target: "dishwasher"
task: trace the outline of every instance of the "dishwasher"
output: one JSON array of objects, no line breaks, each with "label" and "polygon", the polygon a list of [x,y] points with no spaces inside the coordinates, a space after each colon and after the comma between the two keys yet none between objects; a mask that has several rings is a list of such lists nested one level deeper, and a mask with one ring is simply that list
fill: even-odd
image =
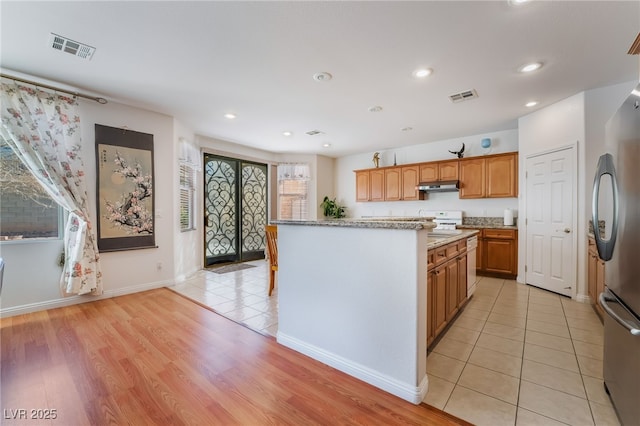
[{"label": "dishwasher", "polygon": [[476,252],[478,243],[478,239],[476,235],[475,235],[467,239],[467,297],[470,298],[475,291],[477,282],[476,265]]}]

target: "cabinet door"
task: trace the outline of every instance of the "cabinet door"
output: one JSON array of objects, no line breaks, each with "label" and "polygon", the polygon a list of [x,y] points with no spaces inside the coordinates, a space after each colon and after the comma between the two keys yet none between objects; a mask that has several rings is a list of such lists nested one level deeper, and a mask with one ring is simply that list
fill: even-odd
[{"label": "cabinet door", "polygon": [[358,202],[369,201],[369,181],[370,171],[357,171],[356,174],[356,201]]},{"label": "cabinet door", "polygon": [[459,198],[483,198],[486,194],[485,190],[486,168],[485,158],[475,159],[467,159],[459,161],[459,175],[460,185]]},{"label": "cabinet door", "polygon": [[514,255],[515,251],[515,240],[509,240],[485,239],[485,247],[486,251],[485,258],[485,263],[484,267],[486,272],[489,272],[514,275],[516,270]]},{"label": "cabinet door", "polygon": [[371,170],[369,178],[370,183],[369,188],[369,199],[372,201],[384,201],[384,172],[381,170]]},{"label": "cabinet door", "polygon": [[433,299],[436,306],[433,309],[434,331],[434,335],[438,336],[447,325],[447,292],[446,265],[436,268],[433,274],[434,286],[433,285],[434,295]]},{"label": "cabinet door", "polygon": [[458,269],[458,307],[462,307],[467,300],[467,254],[465,253],[459,257],[457,261]]},{"label": "cabinet door", "polygon": [[438,179],[443,181],[452,180],[459,180],[459,160],[452,160],[450,161],[443,161],[438,164]]},{"label": "cabinet door", "polygon": [[385,185],[385,201],[397,201],[401,199],[401,168],[392,168],[390,169],[385,169],[384,173]]},{"label": "cabinet door", "polygon": [[446,320],[449,321],[454,317],[458,310],[458,264],[457,259],[453,259],[445,264],[446,272],[446,287],[447,291],[446,298],[446,303],[447,307],[446,311]]},{"label": "cabinet door", "polygon": [[435,325],[434,321],[436,308],[435,289],[436,273],[430,269],[428,270],[427,279],[427,334],[426,339],[427,343],[427,347],[429,347],[435,338]]},{"label": "cabinet door", "polygon": [[486,196],[490,198],[517,197],[518,190],[517,167],[517,154],[510,154],[486,158],[486,171],[487,175],[486,182]]},{"label": "cabinet door", "polygon": [[420,167],[420,171],[419,182],[430,182],[437,181],[439,173],[438,170],[438,163],[424,163],[419,166]]},{"label": "cabinet door", "polygon": [[418,184],[419,172],[419,166],[405,166],[401,168],[402,178],[402,200],[416,200],[423,199],[422,193],[415,188]]}]

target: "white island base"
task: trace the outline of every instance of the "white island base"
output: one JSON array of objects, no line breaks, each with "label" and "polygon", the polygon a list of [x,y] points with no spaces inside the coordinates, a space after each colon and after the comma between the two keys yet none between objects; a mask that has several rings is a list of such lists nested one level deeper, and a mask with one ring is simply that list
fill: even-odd
[{"label": "white island base", "polygon": [[278,221],[278,239],[279,269],[278,274],[279,330],[277,336],[278,342],[412,403],[419,404],[426,394],[428,385],[426,372],[427,234],[433,223],[404,223],[390,224],[334,221],[302,222]]}]

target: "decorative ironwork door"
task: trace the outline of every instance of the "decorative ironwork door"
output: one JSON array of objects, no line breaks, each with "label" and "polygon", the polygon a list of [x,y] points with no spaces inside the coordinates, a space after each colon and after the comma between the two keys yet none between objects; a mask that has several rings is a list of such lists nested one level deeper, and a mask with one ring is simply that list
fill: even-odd
[{"label": "decorative ironwork door", "polygon": [[205,223],[205,266],[223,262],[236,262],[264,258],[265,240],[264,230],[267,220],[267,165],[206,154],[204,158],[205,199],[204,203]]}]

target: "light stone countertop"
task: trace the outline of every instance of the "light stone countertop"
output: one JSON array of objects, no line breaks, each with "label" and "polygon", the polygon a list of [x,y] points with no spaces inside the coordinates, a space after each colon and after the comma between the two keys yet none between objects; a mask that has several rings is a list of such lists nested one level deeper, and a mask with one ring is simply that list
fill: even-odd
[{"label": "light stone countertop", "polygon": [[479,233],[477,230],[460,230],[460,233],[451,234],[449,237],[449,234],[438,234],[437,231],[434,231],[434,237],[428,236],[427,239],[428,240],[427,249],[430,250],[455,242],[459,240],[468,238]]},{"label": "light stone countertop", "polygon": [[277,220],[270,222],[279,225],[293,225],[316,226],[347,227],[354,228],[375,229],[373,228],[382,229],[412,230],[433,229],[437,225],[428,218],[371,218],[360,219],[356,218],[346,218],[344,219],[308,220]]}]

